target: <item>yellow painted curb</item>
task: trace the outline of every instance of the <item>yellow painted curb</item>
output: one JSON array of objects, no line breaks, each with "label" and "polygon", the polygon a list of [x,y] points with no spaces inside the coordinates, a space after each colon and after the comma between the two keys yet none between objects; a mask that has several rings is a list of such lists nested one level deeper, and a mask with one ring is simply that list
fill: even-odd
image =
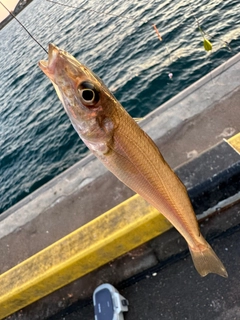
[{"label": "yellow painted curb", "polygon": [[171,228],[171,224],[154,208],[137,195],[129,199],[85,225],[48,247],[6,272],[0,276],[0,320],[5,317],[41,298],[101,266],[121,255],[153,238]]},{"label": "yellow painted curb", "polygon": [[239,133],[234,136],[228,139],[227,141],[240,155],[240,133]]}]

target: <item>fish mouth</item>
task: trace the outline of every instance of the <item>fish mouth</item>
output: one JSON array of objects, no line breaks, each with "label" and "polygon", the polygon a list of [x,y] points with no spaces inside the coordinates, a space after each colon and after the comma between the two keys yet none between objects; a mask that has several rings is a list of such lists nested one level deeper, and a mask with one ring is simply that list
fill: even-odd
[{"label": "fish mouth", "polygon": [[48,60],[40,60],[38,64],[41,70],[52,80],[53,80],[54,68],[56,64],[57,58],[59,57],[60,49],[56,46],[54,44],[50,43],[49,45],[48,56]]}]

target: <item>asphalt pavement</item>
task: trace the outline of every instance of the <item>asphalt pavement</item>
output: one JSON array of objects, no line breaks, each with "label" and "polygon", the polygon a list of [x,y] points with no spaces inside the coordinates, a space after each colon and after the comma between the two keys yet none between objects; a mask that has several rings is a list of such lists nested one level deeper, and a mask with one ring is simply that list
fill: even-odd
[{"label": "asphalt pavement", "polygon": [[[229,275],[227,279],[211,274],[203,278],[199,276],[194,267],[189,253],[186,251],[177,256],[168,260],[165,265],[161,264],[120,284],[117,288],[122,296],[129,300],[129,311],[123,315],[125,320],[205,320],[209,319],[216,320],[240,320],[240,272],[239,268],[240,264],[240,223],[216,236],[209,240],[210,243],[226,267]],[[94,312],[92,300],[87,300],[84,305],[76,303],[68,309],[49,319],[53,320],[94,320]],[[240,206],[236,205],[226,212],[226,215],[230,214],[234,218],[233,211],[239,214]]]}]

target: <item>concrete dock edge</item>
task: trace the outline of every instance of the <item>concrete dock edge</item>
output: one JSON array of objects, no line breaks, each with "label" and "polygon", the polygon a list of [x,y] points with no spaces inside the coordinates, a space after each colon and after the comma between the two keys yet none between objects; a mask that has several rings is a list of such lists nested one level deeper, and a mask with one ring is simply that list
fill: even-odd
[{"label": "concrete dock edge", "polygon": [[138,196],[136,195],[128,200],[97,218],[23,262],[0,276],[0,315],[1,319],[67,284],[92,271],[123,254],[131,250],[171,228],[170,223],[155,209]]}]

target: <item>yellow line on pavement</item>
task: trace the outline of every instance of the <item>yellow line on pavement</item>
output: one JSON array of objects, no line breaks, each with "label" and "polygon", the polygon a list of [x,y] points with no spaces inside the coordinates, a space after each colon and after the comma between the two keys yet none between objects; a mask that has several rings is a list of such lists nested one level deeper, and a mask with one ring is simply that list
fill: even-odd
[{"label": "yellow line on pavement", "polygon": [[5,317],[54,291],[101,266],[151,239],[171,228],[170,224],[157,210],[152,207],[139,196],[136,195],[95,219],[48,247],[11,269],[0,276],[0,320]]},{"label": "yellow line on pavement", "polygon": [[227,140],[227,141],[240,155],[240,133],[237,134]]}]

